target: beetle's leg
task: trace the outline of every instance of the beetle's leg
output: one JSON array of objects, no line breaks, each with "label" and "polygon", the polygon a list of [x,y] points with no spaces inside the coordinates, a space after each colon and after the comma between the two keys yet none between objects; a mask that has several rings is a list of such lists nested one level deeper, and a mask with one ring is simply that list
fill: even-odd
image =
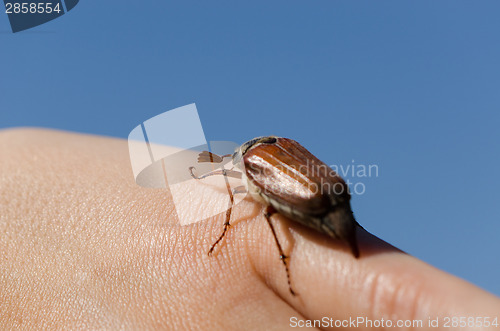
[{"label": "beetle's leg", "polygon": [[242,174],[238,171],[222,169],[216,170],[200,176],[196,176],[193,171],[196,167],[189,167],[189,169],[191,176],[195,179],[202,179],[210,176],[217,175],[222,175],[234,178],[240,179],[242,178]]},{"label": "beetle's leg", "polygon": [[[219,242],[223,239],[227,232],[230,226],[230,219],[232,211],[232,207],[234,203],[234,194],[244,193],[247,191],[246,190],[244,186],[239,186],[231,190],[227,177],[228,176],[224,176],[226,183],[226,187],[227,187],[230,198],[230,200],[228,208],[226,212],[226,217],[222,234],[219,237],[214,243],[211,247],[208,253],[209,256],[211,256],[215,248]],[[221,170],[224,172],[227,170]]]},{"label": "beetle's leg", "polygon": [[289,257],[284,254],[283,250],[276,234],[276,232],[272,223],[271,218],[272,215],[277,212],[272,206],[268,206],[264,211],[264,215],[270,227],[278,248],[280,256],[280,258],[285,267],[289,289],[291,294],[296,297],[296,292],[292,289],[289,268],[287,261]]},{"label": "beetle's leg", "polygon": [[233,155],[229,154],[228,154],[220,156],[216,154],[212,153],[208,151],[202,151],[198,156],[198,163],[208,162],[211,163],[221,163],[225,157],[230,157]]},{"label": "beetle's leg", "polygon": [[234,194],[246,193],[246,188],[243,186],[239,186],[231,190],[227,176],[240,179],[242,178],[242,173],[234,170],[221,169],[213,171],[201,176],[197,176],[193,173],[194,167],[190,167],[189,170],[192,177],[199,180],[213,175],[223,175],[225,180],[226,186],[230,199],[228,208],[226,212],[226,217],[222,234],[211,247],[208,253],[209,256],[211,256],[214,250],[217,245],[224,237],[228,230],[230,226],[230,220],[232,209],[234,202]]}]

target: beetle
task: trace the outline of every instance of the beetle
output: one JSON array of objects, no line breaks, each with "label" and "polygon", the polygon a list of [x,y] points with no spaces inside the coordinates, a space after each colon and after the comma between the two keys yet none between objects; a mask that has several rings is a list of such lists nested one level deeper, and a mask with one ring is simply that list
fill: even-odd
[{"label": "beetle", "polygon": [[[231,157],[233,165],[241,171],[221,169],[198,177],[193,173],[194,167],[190,167],[191,176],[196,179],[200,179],[213,175],[224,175],[230,198],[230,204],[227,212],[223,232],[207,253],[211,255],[215,247],[225,235],[230,225],[231,208],[234,201],[233,194],[248,192],[251,197],[265,206],[264,215],[270,227],[278,248],[281,260],[286,270],[289,289],[292,295],[296,295],[291,285],[288,261],[288,257],[284,253],[271,220],[273,214],[278,213],[292,220],[329,236],[347,243],[354,257],[359,258],[359,250],[356,237],[356,228],[360,226],[354,217],[350,204],[350,194],[348,186],[342,178],[326,164],[317,158],[297,142],[291,139],[274,136],[264,136],[255,138],[246,142],[236,149],[234,153],[220,156],[207,151],[200,153],[198,157],[198,162],[222,163],[224,158]],[[242,179],[244,187],[238,187],[231,191],[227,180],[228,176]]]}]

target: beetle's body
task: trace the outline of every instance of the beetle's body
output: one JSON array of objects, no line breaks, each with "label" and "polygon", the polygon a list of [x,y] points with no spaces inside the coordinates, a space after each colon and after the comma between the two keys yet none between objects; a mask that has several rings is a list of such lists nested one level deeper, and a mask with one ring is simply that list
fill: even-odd
[{"label": "beetle's body", "polygon": [[225,157],[232,157],[233,164],[240,169],[242,173],[225,169],[214,171],[199,177],[194,175],[193,171],[194,167],[190,168],[191,176],[196,179],[200,179],[213,175],[220,175],[241,178],[247,190],[231,189],[226,177],[226,184],[230,198],[230,202],[223,231],[218,240],[214,242],[208,253],[210,255],[229,229],[232,206],[234,202],[233,194],[247,191],[253,199],[262,203],[267,207],[263,213],[273,233],[281,258],[286,270],[289,288],[290,292],[295,295],[291,285],[288,263],[271,221],[271,215],[276,212],[317,231],[328,235],[333,238],[342,240],[348,243],[354,256],[359,258],[359,251],[356,238],[356,227],[360,225],[355,221],[350,205],[350,196],[348,187],[342,178],[335,173],[332,169],[313,155],[302,146],[294,140],[272,136],[254,138],[243,144],[232,154],[220,156],[206,151],[199,154],[198,162],[221,163]]},{"label": "beetle's body", "polygon": [[353,216],[350,205],[350,196],[346,182],[327,165],[318,159],[296,141],[289,138],[267,137],[256,138],[242,145],[233,155],[233,160],[243,173],[243,181],[250,195],[256,200],[268,206],[272,206],[276,211],[293,220],[334,238],[346,241],[350,246],[354,256],[358,258],[359,254],[355,232],[358,225]]}]

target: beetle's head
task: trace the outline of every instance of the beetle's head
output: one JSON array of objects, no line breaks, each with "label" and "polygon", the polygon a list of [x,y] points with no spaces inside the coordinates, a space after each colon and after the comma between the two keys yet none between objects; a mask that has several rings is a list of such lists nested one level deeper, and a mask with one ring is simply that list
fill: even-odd
[{"label": "beetle's head", "polygon": [[239,166],[243,157],[247,152],[248,150],[261,144],[272,144],[276,142],[278,137],[274,136],[265,136],[263,137],[258,137],[250,140],[242,144],[240,147],[236,148],[236,149],[232,156],[232,161],[235,166]]}]

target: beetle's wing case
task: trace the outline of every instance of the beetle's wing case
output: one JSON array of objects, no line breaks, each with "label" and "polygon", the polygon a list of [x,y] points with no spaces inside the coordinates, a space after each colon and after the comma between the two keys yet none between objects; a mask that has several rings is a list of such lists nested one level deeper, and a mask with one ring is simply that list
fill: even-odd
[{"label": "beetle's wing case", "polygon": [[269,137],[263,137],[254,139],[242,145],[233,157],[236,161],[241,157],[241,164],[248,191],[254,198],[272,206],[282,214],[305,225],[334,237],[348,241],[352,248],[354,255],[358,255],[355,233],[356,222],[353,217],[349,202],[350,198],[348,187],[341,177],[334,172],[330,167],[318,159],[296,141],[287,138]]},{"label": "beetle's wing case", "polygon": [[276,143],[266,143],[256,144],[245,151],[243,159],[244,172],[250,182],[264,195],[280,204],[293,206],[294,211],[308,215],[320,215],[328,213],[332,207],[350,199],[347,185],[332,169],[313,155],[296,141],[285,138],[276,138]]}]

